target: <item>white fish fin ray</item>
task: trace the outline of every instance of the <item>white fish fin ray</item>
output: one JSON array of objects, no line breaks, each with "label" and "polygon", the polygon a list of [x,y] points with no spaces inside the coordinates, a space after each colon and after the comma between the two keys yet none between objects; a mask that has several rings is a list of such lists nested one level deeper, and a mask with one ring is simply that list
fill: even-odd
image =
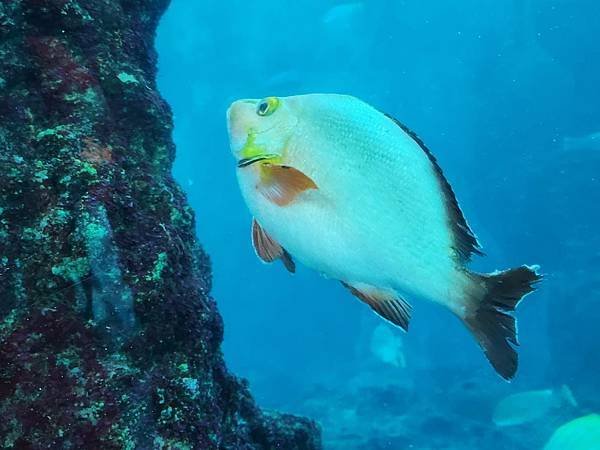
[{"label": "white fish fin ray", "polygon": [[365,303],[370,306],[375,313],[396,327],[400,327],[403,331],[407,332],[411,318],[412,306],[405,300],[397,294],[361,283],[354,285],[345,282],[341,282],[345,287],[349,289],[352,294]]},{"label": "white fish fin ray", "polygon": [[265,263],[270,263],[278,259],[281,259],[288,272],[295,273],[295,264],[290,254],[261,227],[255,219],[253,219],[252,228],[252,240],[253,246],[258,257]]}]

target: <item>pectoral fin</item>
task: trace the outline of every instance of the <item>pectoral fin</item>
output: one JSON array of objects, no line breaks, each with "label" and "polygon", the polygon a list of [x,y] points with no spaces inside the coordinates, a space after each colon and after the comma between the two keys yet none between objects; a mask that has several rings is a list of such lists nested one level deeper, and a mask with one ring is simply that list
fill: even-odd
[{"label": "pectoral fin", "polygon": [[312,189],[318,189],[314,181],[302,172],[292,167],[283,165],[276,165],[269,163],[261,163],[261,172],[260,181],[257,186],[257,190],[268,199],[279,206],[286,206],[296,199],[297,196],[303,192]]},{"label": "pectoral fin", "polygon": [[412,307],[407,301],[398,296],[387,291],[382,290],[366,285],[353,286],[343,282],[341,283],[349,289],[352,294],[368,305],[380,316],[395,325],[401,328],[406,332],[408,328],[411,316]]},{"label": "pectoral fin", "polygon": [[265,232],[255,219],[253,219],[252,228],[252,240],[255,251],[258,257],[263,261],[267,263],[270,263],[278,259],[281,259],[288,272],[295,273],[295,264],[291,256],[284,248]]}]

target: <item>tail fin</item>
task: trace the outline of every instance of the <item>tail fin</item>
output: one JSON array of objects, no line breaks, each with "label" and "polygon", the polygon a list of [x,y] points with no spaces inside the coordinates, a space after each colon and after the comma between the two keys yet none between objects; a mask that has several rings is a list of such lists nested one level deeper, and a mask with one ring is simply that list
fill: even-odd
[{"label": "tail fin", "polygon": [[473,275],[478,285],[482,287],[475,296],[472,309],[464,318],[465,323],[477,340],[491,364],[500,376],[507,380],[511,380],[516,372],[518,364],[518,357],[514,347],[519,345],[517,335],[517,326],[516,319],[512,313],[524,296],[535,290],[534,285],[543,278],[537,272],[537,266],[522,266],[501,272],[484,275]]}]

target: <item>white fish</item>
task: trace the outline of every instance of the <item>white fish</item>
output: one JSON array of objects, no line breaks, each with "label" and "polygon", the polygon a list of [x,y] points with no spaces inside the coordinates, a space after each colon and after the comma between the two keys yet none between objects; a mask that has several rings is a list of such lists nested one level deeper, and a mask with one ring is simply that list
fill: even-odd
[{"label": "white fish", "polygon": [[239,100],[228,109],[228,125],[232,151],[238,162],[237,175],[242,194],[254,218],[252,237],[257,254],[265,262],[281,259],[290,272],[294,270],[294,259],[344,284],[351,292],[389,322],[407,330],[411,314],[409,299],[425,299],[446,307],[465,322],[499,374],[506,379],[513,378],[517,368],[517,329],[513,311],[523,296],[534,290],[533,285],[541,279],[533,267],[526,266],[490,274],[480,274],[470,271],[466,266],[472,254],[481,254],[479,243],[468,225],[449,184],[432,154],[418,137],[402,124],[354,97],[331,94],[313,94],[283,98],[271,97],[261,100]]},{"label": "white fish", "polygon": [[520,425],[536,421],[548,416],[552,412],[564,406],[569,405],[573,407],[577,407],[577,403],[574,398],[572,392],[568,386],[563,386],[557,390],[551,389],[527,391],[510,395],[499,402],[494,411],[493,416],[493,421],[496,426],[502,427]]}]

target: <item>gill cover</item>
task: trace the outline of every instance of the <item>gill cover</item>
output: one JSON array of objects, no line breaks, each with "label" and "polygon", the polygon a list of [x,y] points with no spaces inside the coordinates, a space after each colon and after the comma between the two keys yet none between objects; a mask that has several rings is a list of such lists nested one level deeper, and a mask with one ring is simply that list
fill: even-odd
[{"label": "gill cover", "polygon": [[258,118],[252,119],[254,127],[250,127],[247,132],[247,138],[239,154],[238,169],[243,170],[258,170],[258,182],[255,188],[266,198],[279,206],[285,206],[291,203],[303,192],[312,189],[317,189],[317,186],[313,180],[301,171],[284,163],[286,142],[271,142],[272,148],[268,149],[266,144],[258,144],[257,139],[259,135],[269,143],[267,132],[272,129],[269,125],[265,130],[262,125],[262,120],[273,120],[269,116],[273,115],[281,105],[281,100],[276,97],[268,97],[256,103],[256,114]]}]

